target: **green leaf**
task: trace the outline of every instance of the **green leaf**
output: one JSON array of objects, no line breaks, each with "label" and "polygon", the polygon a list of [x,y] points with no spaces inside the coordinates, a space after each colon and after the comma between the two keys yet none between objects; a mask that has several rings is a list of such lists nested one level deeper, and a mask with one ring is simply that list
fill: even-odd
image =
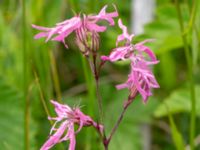
[{"label": "green leaf", "polygon": [[174,142],[177,150],[184,150],[185,149],[184,142],[182,136],[178,130],[171,114],[170,113],[168,114],[169,118],[170,124],[172,136]]},{"label": "green leaf", "polygon": [[[186,88],[182,89],[179,89],[174,91],[170,96],[163,100],[163,104],[162,102],[154,112],[154,115],[157,117],[163,117],[168,115],[168,111],[172,114],[183,112],[190,112],[191,110],[190,93],[190,89]],[[195,88],[196,92],[196,111],[198,116],[200,116],[200,86],[198,85],[197,84]],[[165,104],[166,106],[167,104],[168,109],[167,111]]]},{"label": "green leaf", "polygon": [[[15,149],[16,150],[22,150],[24,146],[23,144],[24,138],[24,115],[22,101],[23,97],[21,92],[17,90],[10,85],[6,83],[4,79],[0,76],[0,98],[1,96],[0,103],[0,113],[1,117],[0,126],[0,144],[1,149],[6,149],[11,150]],[[31,129],[30,133],[31,145],[33,149],[35,147],[34,140],[34,128],[32,120],[31,122]]]},{"label": "green leaf", "polygon": [[[155,53],[161,55],[159,54],[163,54],[166,52],[174,50],[183,46],[183,43],[180,35],[181,35],[179,28],[178,20],[176,10],[173,4],[171,3],[167,4],[161,5],[158,7],[157,7],[155,20],[152,22],[146,25],[145,24],[144,33],[146,34],[141,35],[142,39],[151,38],[153,38],[157,40],[151,45],[150,46]],[[184,22],[187,21],[187,18],[184,18]]]},{"label": "green leaf", "polygon": [[165,86],[164,87],[165,89],[169,89],[173,88],[176,84],[176,65],[175,61],[170,53],[166,52],[168,53],[164,53],[166,54],[160,56],[160,64],[159,64],[161,73],[162,81],[161,79],[160,83]]},{"label": "green leaf", "polygon": [[171,34],[171,35],[166,36],[165,38],[160,40],[159,42],[158,40],[158,46],[159,47],[155,48],[156,49],[156,53],[159,54],[164,54],[166,52],[179,48],[183,45],[181,37],[178,35]]}]

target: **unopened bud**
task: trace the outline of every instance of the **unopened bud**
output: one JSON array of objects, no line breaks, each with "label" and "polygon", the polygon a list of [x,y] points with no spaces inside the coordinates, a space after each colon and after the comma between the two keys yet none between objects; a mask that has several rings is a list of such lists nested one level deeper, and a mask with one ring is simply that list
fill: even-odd
[{"label": "unopened bud", "polygon": [[76,41],[79,48],[81,52],[85,55],[89,55],[90,52],[92,52],[92,53],[97,51],[99,48],[99,37],[98,33],[89,31],[88,30],[84,28],[80,28],[76,33],[77,37]]}]

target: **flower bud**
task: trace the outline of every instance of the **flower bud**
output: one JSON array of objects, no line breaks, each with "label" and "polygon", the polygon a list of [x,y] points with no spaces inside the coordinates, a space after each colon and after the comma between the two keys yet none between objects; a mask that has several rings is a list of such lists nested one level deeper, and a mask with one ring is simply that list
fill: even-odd
[{"label": "flower bud", "polygon": [[99,49],[99,36],[97,32],[91,31],[88,30],[83,27],[78,30],[77,29],[76,36],[77,37],[76,40],[77,44],[81,52],[86,56],[87,56],[91,53],[90,52],[94,53],[95,52]]}]

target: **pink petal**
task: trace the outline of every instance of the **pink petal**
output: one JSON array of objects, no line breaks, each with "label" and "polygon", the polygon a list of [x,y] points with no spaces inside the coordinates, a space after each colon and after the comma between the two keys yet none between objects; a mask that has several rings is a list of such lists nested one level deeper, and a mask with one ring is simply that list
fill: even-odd
[{"label": "pink petal", "polygon": [[106,61],[110,60],[109,59],[109,57],[105,56],[101,56],[101,60]]},{"label": "pink petal", "polygon": [[39,26],[32,24],[32,27],[39,30],[45,31],[49,31],[53,28],[50,28]]},{"label": "pink petal", "polygon": [[76,140],[75,136],[74,127],[72,124],[69,128],[70,131],[69,136],[70,142],[68,150],[75,150]]},{"label": "pink petal", "polygon": [[87,29],[91,30],[89,31],[103,32],[107,29],[106,28],[105,26],[100,26],[94,23],[88,22],[87,21],[86,27],[87,25]]},{"label": "pink petal", "polygon": [[127,59],[132,56],[131,51],[132,51],[132,47],[131,45],[127,45],[129,46],[118,47],[114,49],[113,50],[107,58],[107,56],[103,56],[102,59],[108,60],[112,62],[118,61],[119,60],[123,60]]},{"label": "pink petal", "polygon": [[48,150],[54,146],[56,144],[60,142],[60,139],[64,133],[67,127],[67,123],[68,124],[65,120],[65,122],[63,122],[55,133],[56,134],[54,134],[51,136],[49,138],[44,144],[41,148],[40,150]]},{"label": "pink petal", "polygon": [[[51,28],[42,27],[34,25],[32,25],[32,27],[38,29],[38,30],[42,30],[43,32],[40,33],[35,36],[35,38],[47,37],[46,40],[46,42],[50,40],[51,39],[53,35],[58,35],[52,39],[58,41],[63,42],[66,37],[82,25],[80,17],[74,17],[72,18],[59,23],[57,23],[55,27]],[[66,47],[66,44],[65,45]]]},{"label": "pink petal", "polygon": [[48,36],[48,33],[44,32],[41,32],[37,34],[34,36],[34,39],[37,39]]},{"label": "pink petal", "polygon": [[126,88],[128,88],[128,86],[125,82],[124,84],[120,84],[116,85],[116,88],[119,90]]},{"label": "pink petal", "polygon": [[146,46],[140,44],[136,44],[135,47],[135,49],[139,51],[143,51],[148,54],[150,58],[154,61],[157,61],[156,55],[154,53],[151,49]]},{"label": "pink petal", "polygon": [[102,20],[105,20],[109,22],[110,26],[113,26],[114,24],[114,19],[112,19],[118,16],[118,13],[116,9],[116,7],[114,4],[115,11],[110,13],[107,13],[106,11],[107,5],[105,5],[100,11],[98,15],[88,16],[89,19],[92,20],[94,19],[95,22]]},{"label": "pink petal", "polygon": [[62,117],[60,118],[64,117],[67,117],[68,113],[72,112],[72,109],[67,105],[63,105],[58,103],[58,102],[51,100],[51,103],[54,105],[56,113],[57,113],[58,117]]},{"label": "pink petal", "polygon": [[131,72],[128,76],[128,80],[124,83],[119,85],[117,85],[117,89],[128,88],[129,88],[129,90],[135,89],[132,87],[136,87],[136,88],[141,95],[144,102],[145,103],[147,101],[148,97],[152,95],[151,90],[151,88],[159,88],[159,85],[156,80],[153,74],[145,62],[146,61],[140,61],[136,63],[135,62],[131,62]]},{"label": "pink petal", "polygon": [[128,40],[126,41],[131,42],[134,35],[132,34],[129,35],[127,29],[128,28],[124,25],[123,24],[120,18],[118,21],[119,28],[120,27],[122,29],[123,33],[122,34],[118,36],[116,44],[117,46],[119,42],[124,40]]}]

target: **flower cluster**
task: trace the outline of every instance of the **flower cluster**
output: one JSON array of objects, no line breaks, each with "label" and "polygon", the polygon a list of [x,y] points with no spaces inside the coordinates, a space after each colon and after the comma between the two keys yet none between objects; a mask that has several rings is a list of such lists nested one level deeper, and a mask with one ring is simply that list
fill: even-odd
[{"label": "flower cluster", "polygon": [[[98,66],[101,68],[101,66],[104,62],[109,61],[111,62],[129,60],[130,62],[130,66],[131,70],[127,80],[125,83],[117,85],[117,89],[129,88],[130,92],[129,99],[131,103],[132,101],[139,92],[142,96],[143,100],[145,103],[150,95],[152,95],[151,88],[159,88],[159,85],[156,80],[149,66],[159,63],[154,53],[148,47],[144,45],[146,42],[150,42],[153,40],[146,40],[142,42],[135,44],[131,43],[134,36],[133,34],[129,34],[126,26],[122,22],[119,18],[118,23],[119,27],[124,31],[117,37],[116,46],[108,56],[101,56],[102,63]],[[96,53],[99,48],[99,33],[106,31],[107,27],[103,25],[97,24],[101,21],[107,21],[111,27],[115,24],[114,18],[118,17],[118,13],[115,7],[115,11],[107,13],[106,10],[107,6],[104,6],[101,10],[98,15],[91,15],[79,14],[69,19],[59,23],[57,23],[55,27],[49,28],[33,25],[32,27],[41,31],[41,32],[35,35],[35,39],[46,37],[46,42],[52,40],[62,42],[67,49],[68,47],[65,40],[71,33],[75,33],[76,42],[75,42],[84,56],[89,56],[91,53],[93,57],[87,57],[89,61],[91,67],[91,69],[95,77],[97,86],[98,86],[98,75],[96,59]],[[56,120],[51,130],[50,135],[48,139],[44,144],[40,150],[47,150],[53,147],[54,145],[63,141],[69,140],[69,150],[75,150],[76,139],[75,138],[76,134],[85,126],[91,126],[95,127],[101,136],[103,140],[104,146],[108,147],[108,142],[111,139],[106,139],[103,126],[95,122],[88,116],[82,113],[79,108],[70,108],[69,106],[60,104],[54,101],[50,101],[54,106],[57,117],[53,118],[49,117],[50,120]],[[80,127],[75,132],[75,124]],[[118,44],[122,42],[125,43],[121,46]],[[90,58],[94,60],[90,62]],[[119,120],[118,126],[120,122]]]},{"label": "flower cluster", "polygon": [[[147,42],[153,41],[151,40],[146,40],[142,42],[136,44],[132,44],[131,42],[134,35],[132,34],[128,34],[127,29],[127,28],[122,22],[119,18],[118,23],[119,27],[121,28],[123,32],[122,34],[118,36],[116,43],[116,48],[111,52],[109,56],[103,56],[100,58],[104,61],[108,61],[113,62],[121,60],[130,60],[131,67],[131,71],[129,75],[128,76],[128,80],[124,83],[116,86],[118,90],[119,89],[128,88],[130,91],[130,95],[133,99],[138,91],[142,96],[144,102],[146,102],[148,98],[148,97],[152,95],[151,88],[159,88],[159,85],[156,80],[152,72],[149,67],[149,65],[153,65],[158,63],[159,62],[156,58],[155,54],[148,47],[144,45]],[[121,42],[123,41],[126,43],[122,46],[118,46],[120,41]],[[149,59],[147,61],[145,55],[146,54],[147,55]],[[137,92],[134,91],[137,90]]]},{"label": "flower cluster", "polygon": [[117,13],[116,9],[114,5],[115,11],[113,12],[107,13],[106,10],[107,6],[106,4],[97,15],[85,15],[84,13],[82,18],[80,13],[79,15],[72,17],[72,18],[59,23],[57,23],[55,27],[49,28],[33,25],[31,26],[36,29],[41,30],[41,32],[36,35],[35,34],[35,39],[41,38],[42,37],[46,37],[46,42],[50,40],[58,41],[64,43],[65,47],[68,48],[67,44],[65,42],[65,38],[69,36],[72,32],[75,32],[76,36],[76,43],[81,51],[87,56],[88,54],[89,56],[90,51],[97,51],[99,46],[99,32],[103,32],[108,28],[105,26],[96,24],[100,21],[107,21],[111,27],[115,24],[113,18],[117,17],[118,15],[118,11]]},{"label": "flower cluster", "polygon": [[[41,148],[41,150],[47,150],[53,147],[54,145],[63,141],[69,140],[70,142],[69,146],[69,150],[75,150],[75,146],[76,142],[75,135],[81,130],[83,126],[91,126],[95,127],[98,131],[98,132],[102,133],[103,131],[103,126],[98,124],[95,122],[88,116],[82,113],[79,108],[71,108],[67,105],[63,105],[58,103],[58,102],[52,100],[51,103],[54,105],[56,114],[57,114],[57,117],[53,118],[49,117],[50,120],[55,120],[55,122],[50,132],[50,136],[49,138],[44,144]],[[75,124],[79,125],[79,127],[77,131],[76,132],[74,128]],[[59,122],[60,124],[58,128],[56,128],[56,127]]]}]

